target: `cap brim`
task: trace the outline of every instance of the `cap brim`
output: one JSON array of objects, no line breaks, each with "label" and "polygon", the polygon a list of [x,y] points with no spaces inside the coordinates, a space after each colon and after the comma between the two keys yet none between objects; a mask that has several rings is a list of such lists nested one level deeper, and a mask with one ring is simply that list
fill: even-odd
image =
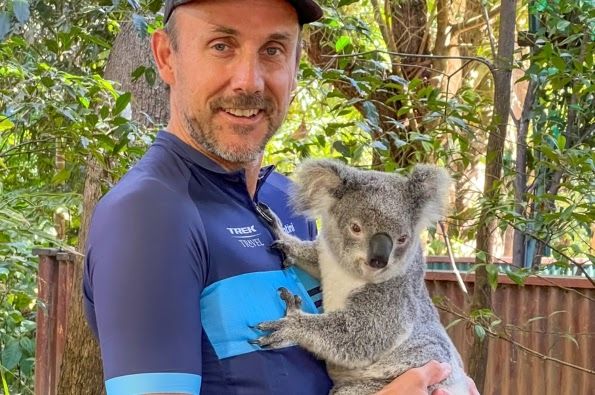
[{"label": "cap brim", "polygon": [[[319,5],[313,0],[287,0],[296,9],[298,16],[298,20],[301,26],[302,25],[310,23],[320,19],[323,15],[323,11]],[[175,7],[191,2],[192,0],[175,0],[171,1],[166,1],[164,12],[164,23],[167,23]]]}]

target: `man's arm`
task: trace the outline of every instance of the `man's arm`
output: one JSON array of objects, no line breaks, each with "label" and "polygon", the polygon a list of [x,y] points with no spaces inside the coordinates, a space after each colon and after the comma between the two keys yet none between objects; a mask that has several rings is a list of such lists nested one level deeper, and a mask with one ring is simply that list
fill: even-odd
[{"label": "man's arm", "polygon": [[[387,386],[375,395],[428,395],[428,387],[432,385],[437,384],[441,381],[447,378],[451,371],[451,366],[447,363],[440,363],[436,361],[431,361],[422,367],[411,369],[401,375],[394,380]],[[469,395],[480,395],[473,381],[469,377]],[[433,391],[432,395],[451,395],[448,391],[440,389]]]},{"label": "man's arm", "polygon": [[98,207],[93,219],[88,246],[85,279],[85,291],[91,323],[96,322],[108,395],[139,393],[180,393],[199,394],[201,381],[201,338],[200,303],[204,274],[200,266],[205,254],[187,222],[187,216],[178,200],[172,199],[171,192],[157,184],[148,186],[108,201]]}]

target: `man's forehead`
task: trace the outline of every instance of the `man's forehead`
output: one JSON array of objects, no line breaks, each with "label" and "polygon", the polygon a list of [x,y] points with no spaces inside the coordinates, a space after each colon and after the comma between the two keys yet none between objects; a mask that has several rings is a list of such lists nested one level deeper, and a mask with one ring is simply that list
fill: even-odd
[{"label": "man's forehead", "polygon": [[296,12],[285,0],[197,0],[176,10],[177,18],[184,19],[185,30],[198,28],[197,22],[205,28],[202,32],[209,31],[213,33],[221,33],[236,36],[249,35],[253,36],[264,35],[270,38],[282,40],[289,40],[299,35],[299,26]]}]

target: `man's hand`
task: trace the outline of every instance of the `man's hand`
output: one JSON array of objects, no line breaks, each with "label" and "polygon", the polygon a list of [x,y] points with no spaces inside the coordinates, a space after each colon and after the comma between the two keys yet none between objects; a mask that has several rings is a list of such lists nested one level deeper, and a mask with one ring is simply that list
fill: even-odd
[{"label": "man's hand", "polygon": [[[447,363],[440,363],[436,361],[431,361],[422,367],[411,369],[401,375],[394,380],[375,395],[428,395],[428,386],[436,384],[445,379],[451,373],[451,366]],[[473,381],[469,377],[469,395],[480,395]],[[448,391],[441,389],[433,391],[432,395],[451,395]]]}]

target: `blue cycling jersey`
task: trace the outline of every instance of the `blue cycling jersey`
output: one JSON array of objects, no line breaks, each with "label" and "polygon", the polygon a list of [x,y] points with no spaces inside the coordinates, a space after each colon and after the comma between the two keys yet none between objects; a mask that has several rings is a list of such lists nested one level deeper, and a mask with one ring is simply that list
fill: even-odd
[{"label": "blue cycling jersey", "polygon": [[315,313],[320,305],[319,283],[300,269],[283,269],[281,253],[269,247],[274,239],[259,205],[266,204],[279,216],[286,230],[301,238],[314,238],[315,225],[290,211],[286,190],[290,182],[270,167],[261,170],[254,199],[248,194],[243,171],[227,172],[215,163],[168,132],[161,131],[145,155],[99,203],[95,209],[88,238],[84,277],[85,308],[90,325],[99,338],[108,395],[162,393],[261,395],[266,394],[327,394],[332,384],[321,361],[297,346],[265,351],[247,341],[262,335],[250,326],[283,317],[285,307],[276,290],[283,286],[302,297],[304,310]]}]

